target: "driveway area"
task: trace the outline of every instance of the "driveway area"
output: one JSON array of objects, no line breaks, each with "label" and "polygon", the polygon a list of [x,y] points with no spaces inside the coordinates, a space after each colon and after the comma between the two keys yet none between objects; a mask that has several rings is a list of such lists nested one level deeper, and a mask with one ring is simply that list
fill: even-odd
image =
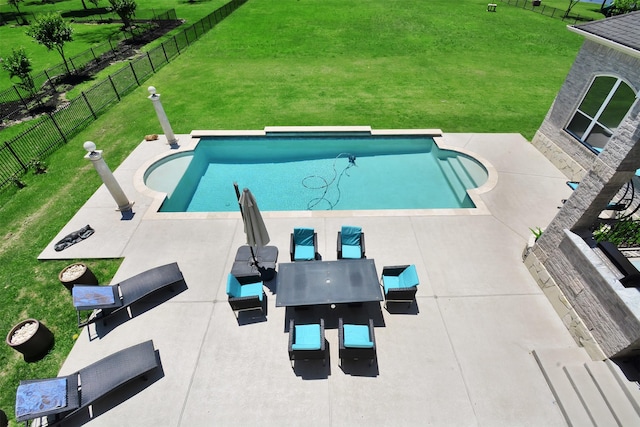
[{"label": "driveway area", "polygon": [[[342,366],[338,356],[337,317],[350,315],[347,307],[317,309],[302,315],[325,317],[329,356],[325,367],[321,361],[299,361],[293,369],[287,355],[287,319],[295,313],[276,305],[276,283],[267,283],[267,321],[243,312],[237,319],[228,303],[224,287],[238,248],[246,242],[240,212],[215,215],[155,214],[156,200],[133,183],[143,166],[170,149],[163,139],[141,143],[114,173],[126,194],[135,202],[133,219],[122,220],[108,191],[102,185],[41,254],[39,259],[74,259],[111,258],[124,258],[112,284],[164,263],[177,262],[185,277],[186,289],[169,296],[164,290],[107,323],[84,327],[60,374],[69,374],[113,352],[152,338],[163,368],[145,381],[135,381],[93,405],[90,426],[209,426],[213,425],[424,426],[558,426],[567,425],[531,352],[535,349],[578,347],[523,264],[521,254],[533,228],[547,226],[570,191],[564,176],[520,134],[443,134],[440,142],[483,157],[495,170],[497,178],[489,191],[476,195],[485,206],[474,213],[462,210],[373,212],[359,211],[264,213],[272,245],[279,249],[279,262],[289,262],[289,236],[295,226],[314,227],[318,235],[319,251],[324,260],[336,260],[336,235],[343,224],[361,226],[366,236],[367,258],[375,260],[378,276],[386,265],[415,264],[420,280],[416,301],[409,310],[365,304],[358,316],[374,318],[378,361],[371,366],[365,361],[346,361]],[[63,251],[55,252],[52,246],[66,234],[89,224],[96,230],[93,236]],[[90,413],[82,410],[69,425],[86,423]],[[179,135],[181,145],[188,143],[190,135]]]}]

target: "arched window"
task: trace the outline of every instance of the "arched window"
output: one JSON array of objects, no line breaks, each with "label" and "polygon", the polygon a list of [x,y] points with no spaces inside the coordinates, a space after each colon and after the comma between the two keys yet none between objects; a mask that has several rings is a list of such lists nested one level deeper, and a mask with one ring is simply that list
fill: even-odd
[{"label": "arched window", "polygon": [[597,76],[592,84],[566,129],[571,134],[596,152],[600,152],[608,141],[630,109],[636,98],[636,94],[632,88],[619,78],[608,76]]}]

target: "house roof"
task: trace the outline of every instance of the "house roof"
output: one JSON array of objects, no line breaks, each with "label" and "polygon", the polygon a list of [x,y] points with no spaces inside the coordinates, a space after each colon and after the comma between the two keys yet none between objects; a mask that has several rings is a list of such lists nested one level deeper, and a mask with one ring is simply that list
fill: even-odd
[{"label": "house roof", "polygon": [[569,27],[570,30],[586,36],[591,39],[607,44],[613,43],[640,52],[640,11],[635,11],[627,14],[619,15],[604,19]]}]

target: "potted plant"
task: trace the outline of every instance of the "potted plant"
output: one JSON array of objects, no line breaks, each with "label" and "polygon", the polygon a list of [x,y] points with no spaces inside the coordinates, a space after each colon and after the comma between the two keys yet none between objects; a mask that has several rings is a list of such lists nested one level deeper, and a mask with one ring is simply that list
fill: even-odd
[{"label": "potted plant", "polygon": [[54,337],[52,332],[43,324],[35,319],[29,318],[17,324],[11,329],[6,338],[6,344],[23,354],[25,361],[29,362],[38,360],[45,356],[52,347],[54,342]]}]

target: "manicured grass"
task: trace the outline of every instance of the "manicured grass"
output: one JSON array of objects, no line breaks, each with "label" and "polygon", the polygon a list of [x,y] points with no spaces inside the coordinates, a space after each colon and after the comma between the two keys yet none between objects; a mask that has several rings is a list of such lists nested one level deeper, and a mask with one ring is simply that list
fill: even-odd
[{"label": "manicured grass", "polygon": [[[44,47],[34,42],[32,38],[26,35],[27,26],[19,25],[14,21],[10,21],[5,25],[0,25],[0,57],[5,57],[11,54],[11,49],[21,47],[25,48],[32,62],[34,75],[44,70],[62,63],[60,55],[55,51],[49,51]],[[73,41],[65,44],[65,55],[69,58],[106,41],[110,38],[119,39],[121,24],[71,24],[74,30]],[[178,18],[191,22],[195,22],[226,2],[222,0],[209,0],[194,2],[167,0],[145,0],[137,2],[139,11],[155,10],[160,11],[175,9]],[[65,0],[48,3],[42,3],[38,1],[25,1],[20,4],[20,11],[26,14],[30,23],[34,16],[50,12],[73,13],[79,14],[83,11],[81,0]],[[6,71],[0,69],[0,91],[10,87],[19,80],[11,81]],[[15,13],[15,9],[7,4],[7,0],[0,0],[0,13]],[[108,0],[101,0],[98,7],[108,7]],[[93,5],[86,1],[89,10],[93,9]]]},{"label": "manicured grass", "polygon": [[[445,132],[519,132],[531,139],[550,106],[583,40],[567,30],[564,22],[507,5],[494,14],[486,12],[486,1],[414,0],[357,0],[349,2],[334,0],[251,0],[72,140],[47,160],[49,168],[45,175],[25,175],[26,189],[0,191],[0,271],[1,331],[6,334],[13,325],[29,316],[42,320],[56,335],[56,348],[41,362],[27,364],[7,345],[0,347],[0,407],[12,416],[17,382],[24,378],[55,376],[77,333],[70,295],[57,280],[57,273],[70,262],[38,262],[37,256],[100,184],[98,176],[84,158],[83,141],[92,140],[104,149],[107,162],[114,170],[146,134],[162,132],[145,88],[149,85],[156,86],[175,133],[188,133],[195,129],[253,129],[281,125],[370,125],[375,128],[440,128]],[[102,284],[108,283],[120,264],[118,260],[87,260]],[[220,4],[207,3],[214,10]]]}]

